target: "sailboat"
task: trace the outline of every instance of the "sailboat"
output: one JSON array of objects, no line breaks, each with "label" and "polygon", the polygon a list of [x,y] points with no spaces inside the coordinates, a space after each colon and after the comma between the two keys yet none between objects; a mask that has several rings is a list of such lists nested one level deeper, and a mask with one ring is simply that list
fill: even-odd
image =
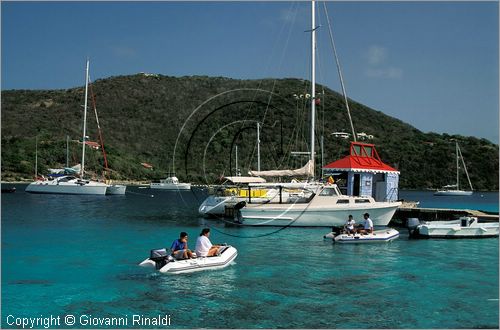
[{"label": "sailboat", "polygon": [[86,143],[86,124],[87,110],[88,94],[89,72],[89,59],[86,63],[85,94],[83,124],[82,155],[80,173],[79,177],[71,175],[66,175],[58,177],[52,180],[37,180],[31,183],[26,187],[25,191],[30,193],[49,194],[65,194],[88,195],[105,195],[108,185],[104,183],[90,180],[84,178],[85,151]]},{"label": "sailboat", "polygon": [[[265,204],[246,204],[239,210],[240,214],[238,220],[241,224],[251,226],[292,226],[307,227],[311,226],[326,227],[342,225],[350,214],[357,218],[361,219],[364,213],[369,213],[375,226],[386,226],[390,221],[396,210],[402,204],[398,202],[377,202],[370,196],[347,196],[342,194],[336,184],[321,184],[314,181],[306,183],[249,184],[249,188],[256,188],[273,187],[279,190],[280,194],[277,203],[270,202]],[[315,109],[316,103],[315,54],[316,42],[315,1],[312,0],[311,31],[311,125],[310,158],[307,164],[300,170],[301,174],[314,179],[315,175]],[[281,193],[287,189],[302,190],[308,198],[284,198]],[[249,174],[261,176],[277,176],[293,174],[293,171],[255,171]]]},{"label": "sailboat", "polygon": [[[105,172],[109,175],[109,170],[106,151],[105,150],[103,136],[98,116],[97,111],[96,103],[91,83],[90,87],[92,103],[96,120],[99,136],[100,144],[104,159]],[[111,183],[111,180],[105,180],[108,185],[106,192],[107,195],[125,195],[127,186],[125,185]]]},{"label": "sailboat", "polygon": [[[455,141],[456,147],[456,184],[448,185],[444,186],[441,190],[436,191],[434,194],[436,196],[470,196],[473,192],[473,188],[469,176],[462,154],[459,146],[457,141]],[[467,177],[470,188],[470,190],[461,190],[460,188],[459,175],[459,171],[460,167],[459,162],[460,158]]]}]

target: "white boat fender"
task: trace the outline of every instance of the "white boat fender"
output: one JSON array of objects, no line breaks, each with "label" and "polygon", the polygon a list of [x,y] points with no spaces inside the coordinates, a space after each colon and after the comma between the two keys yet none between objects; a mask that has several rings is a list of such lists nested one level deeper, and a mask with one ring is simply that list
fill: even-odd
[{"label": "white boat fender", "polygon": [[480,228],[483,232],[487,232],[489,230],[483,227],[480,227]]},{"label": "white boat fender", "polygon": [[453,227],[452,230],[456,232],[456,231],[460,231],[461,229],[461,227]]}]

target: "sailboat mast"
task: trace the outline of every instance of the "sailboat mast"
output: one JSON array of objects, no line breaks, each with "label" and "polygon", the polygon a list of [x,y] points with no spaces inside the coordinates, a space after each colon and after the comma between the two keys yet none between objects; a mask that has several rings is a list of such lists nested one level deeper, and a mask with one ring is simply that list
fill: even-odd
[{"label": "sailboat mast", "polygon": [[38,138],[36,135],[35,140],[35,180],[39,179],[38,178],[38,174],[37,170],[38,164]]},{"label": "sailboat mast", "polygon": [[462,164],[464,168],[465,173],[468,180],[468,181],[471,191],[473,191],[473,189],[469,174],[468,173],[463,156],[461,152],[461,150],[457,144],[458,151],[462,162]]},{"label": "sailboat mast", "polygon": [[457,190],[460,190],[459,183],[459,150],[458,143],[456,140],[456,174]]},{"label": "sailboat mast", "polygon": [[89,61],[87,58],[86,67],[85,88],[84,112],[83,128],[82,149],[82,155],[81,170],[80,174],[83,179],[84,173],[85,154],[86,136],[86,120],[87,112],[88,94],[88,90],[89,68]]},{"label": "sailboat mast", "polygon": [[66,167],[69,167],[69,135],[67,135],[66,140]]},{"label": "sailboat mast", "polygon": [[260,156],[260,125],[258,121],[257,124],[257,171],[258,171],[262,170],[260,168],[261,163]]},{"label": "sailboat mast", "polygon": [[312,15],[311,18],[311,27],[312,31],[311,40],[311,134],[310,159],[313,165],[312,168],[312,176],[314,180],[315,174],[315,114],[316,116],[315,110],[316,100],[315,93],[316,95],[315,86],[316,82],[315,71],[315,52],[316,42],[315,5],[315,1],[313,0],[311,2]]},{"label": "sailboat mast", "polygon": [[236,144],[235,149],[235,176],[239,176],[238,165],[238,147]]}]

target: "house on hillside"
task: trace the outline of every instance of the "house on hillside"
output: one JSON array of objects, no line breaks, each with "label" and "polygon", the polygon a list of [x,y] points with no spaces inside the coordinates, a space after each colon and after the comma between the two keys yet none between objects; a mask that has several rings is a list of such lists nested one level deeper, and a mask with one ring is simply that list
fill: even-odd
[{"label": "house on hillside", "polygon": [[349,133],[343,132],[334,132],[330,134],[332,136],[336,138],[349,139],[350,135]]}]

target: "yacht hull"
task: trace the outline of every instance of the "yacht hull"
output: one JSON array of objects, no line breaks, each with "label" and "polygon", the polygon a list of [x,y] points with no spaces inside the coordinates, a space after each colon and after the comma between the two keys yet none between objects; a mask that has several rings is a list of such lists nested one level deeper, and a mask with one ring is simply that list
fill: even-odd
[{"label": "yacht hull", "polygon": [[363,219],[363,213],[369,213],[375,227],[376,226],[386,226],[388,225],[400,203],[397,202],[393,203],[380,203],[380,206],[373,206],[362,208],[336,208],[332,207],[328,208],[316,208],[296,204],[273,208],[268,207],[263,208],[248,206],[241,210],[242,216],[242,224],[250,226],[282,226],[305,227],[325,227],[340,226],[344,225],[349,215],[353,215],[354,219]]}]

